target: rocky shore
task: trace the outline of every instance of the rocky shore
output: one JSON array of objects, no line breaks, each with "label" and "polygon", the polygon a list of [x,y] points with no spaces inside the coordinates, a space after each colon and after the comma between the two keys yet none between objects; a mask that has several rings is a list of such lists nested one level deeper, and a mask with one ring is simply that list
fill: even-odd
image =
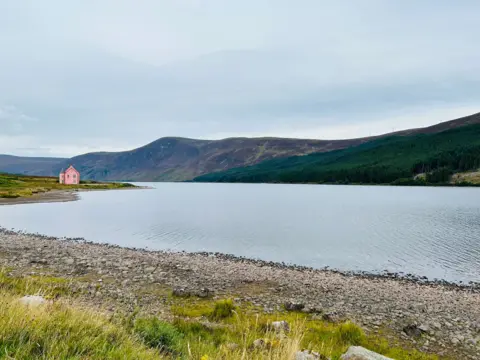
[{"label": "rocky shore", "polygon": [[474,283],[470,286],[426,282],[416,278],[398,278],[394,273],[383,276],[371,276],[367,274],[343,274],[335,271],[319,270],[245,259],[223,254],[157,252],[90,243],[80,239],[61,239],[0,229],[0,267],[8,267],[15,274],[47,274],[79,281],[89,301],[98,302],[113,309],[117,307],[132,308],[139,306],[144,310],[167,316],[168,295],[174,292],[178,297],[193,294],[200,297],[233,297],[238,302],[249,302],[266,312],[293,310],[307,312],[314,316],[330,321],[353,320],[369,332],[381,332],[388,337],[397,338],[424,351],[445,354],[457,359],[480,359],[480,289]]},{"label": "rocky shore", "polygon": [[5,205],[27,204],[30,203],[42,203],[61,202],[65,202],[74,201],[78,200],[78,195],[77,191],[52,190],[52,191],[35,194],[29,197],[7,198],[0,198],[0,206]]}]

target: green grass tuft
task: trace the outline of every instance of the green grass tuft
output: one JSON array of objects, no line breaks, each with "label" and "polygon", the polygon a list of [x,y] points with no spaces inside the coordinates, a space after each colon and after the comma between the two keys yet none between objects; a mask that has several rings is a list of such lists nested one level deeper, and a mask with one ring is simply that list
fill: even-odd
[{"label": "green grass tuft", "polygon": [[140,318],[135,321],[134,328],[134,332],[139,335],[139,336],[147,346],[160,350],[162,352],[171,353],[175,353],[180,349],[180,345],[183,335],[174,326],[155,317],[150,317],[148,318]]},{"label": "green grass tuft", "polygon": [[210,316],[211,319],[215,320],[219,320],[228,318],[232,316],[234,312],[235,308],[233,301],[234,300],[228,299],[224,300],[221,300],[216,302],[213,310]]}]

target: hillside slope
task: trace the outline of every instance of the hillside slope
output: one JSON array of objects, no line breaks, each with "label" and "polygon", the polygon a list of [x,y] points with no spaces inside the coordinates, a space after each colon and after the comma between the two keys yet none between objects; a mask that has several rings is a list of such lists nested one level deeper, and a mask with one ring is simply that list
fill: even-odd
[{"label": "hillside slope", "polygon": [[[198,177],[193,181],[206,182],[269,182],[292,183],[361,183],[384,184],[388,183],[409,184],[424,182],[429,183],[448,183],[453,173],[480,169],[480,124],[455,128],[437,133],[418,134],[405,136],[396,135],[371,141],[351,148],[328,152],[268,161],[252,166],[233,169],[223,172],[209,174]],[[423,175],[414,180],[414,177],[419,174]]]},{"label": "hillside slope", "polygon": [[0,155],[0,172],[34,175],[48,175],[52,168],[56,165],[68,159],[63,158],[35,157],[23,157],[8,155]]},{"label": "hillside slope", "polygon": [[82,174],[83,178],[99,180],[156,181],[178,181],[189,180],[199,175],[240,166],[245,166],[280,157],[286,157],[339,149],[367,141],[362,139],[330,141],[272,138],[233,138],[221,140],[200,140],[181,138],[168,137],[160,139],[140,148],[129,151],[114,153],[92,153],[78,156],[56,165],[53,169],[55,173],[71,162]]},{"label": "hillside slope", "polygon": [[69,159],[28,158],[10,157],[8,162],[0,160],[0,171],[6,172],[48,176],[57,175],[61,169],[71,164],[81,171],[83,179],[100,180],[153,181],[182,181],[189,180],[204,174],[224,171],[234,168],[255,165],[265,161],[342,149],[393,136],[409,136],[417,134],[433,134],[443,131],[473,124],[480,124],[480,113],[424,128],[406,130],[395,133],[372,137],[342,140],[316,140],[273,138],[232,138],[220,140],[201,140],[173,137],[165,137],[139,148],[129,151],[109,153],[105,152],[85,154]]}]

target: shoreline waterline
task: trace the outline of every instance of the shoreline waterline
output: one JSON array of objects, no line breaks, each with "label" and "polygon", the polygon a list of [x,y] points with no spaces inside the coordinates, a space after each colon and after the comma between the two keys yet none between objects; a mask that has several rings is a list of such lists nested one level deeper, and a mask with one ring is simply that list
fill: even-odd
[{"label": "shoreline waterline", "polygon": [[214,258],[221,259],[225,261],[250,264],[261,267],[266,267],[312,273],[317,272],[331,274],[336,274],[347,278],[350,277],[364,279],[382,279],[415,284],[425,286],[441,286],[453,289],[459,289],[476,292],[480,293],[480,282],[475,282],[471,281],[467,283],[460,281],[456,282],[442,279],[430,279],[425,276],[407,273],[393,272],[386,270],[379,272],[360,270],[344,270],[333,268],[329,266],[318,268],[291,263],[272,261],[251,257],[240,256],[233,254],[218,252],[196,251],[197,252],[166,250],[155,250],[146,248],[122,246],[105,242],[101,242],[91,241],[82,237],[59,237],[19,230],[20,229],[10,229],[4,228],[0,223],[0,234],[21,235],[41,238],[41,239],[57,241],[71,241],[94,246],[98,246],[103,248],[120,249],[142,253],[164,255],[178,255],[195,257]]},{"label": "shoreline waterline", "polygon": [[129,187],[113,189],[81,189],[59,190],[51,190],[46,192],[35,194],[31,196],[27,197],[5,198],[0,198],[0,206],[12,205],[33,204],[58,203],[65,202],[79,201],[80,199],[79,193],[86,192],[108,191],[123,190],[138,190],[153,189],[148,186],[135,186],[133,187]]}]

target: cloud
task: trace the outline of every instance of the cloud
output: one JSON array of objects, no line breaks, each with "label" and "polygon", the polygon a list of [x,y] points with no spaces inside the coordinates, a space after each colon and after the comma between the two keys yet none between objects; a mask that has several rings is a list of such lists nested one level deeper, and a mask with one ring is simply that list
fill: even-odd
[{"label": "cloud", "polygon": [[14,106],[10,105],[0,105],[0,125],[1,133],[6,134],[16,134],[24,132],[28,126],[30,124],[39,120],[27,115],[22,112]]},{"label": "cloud", "polygon": [[[0,151],[24,153],[27,148],[37,148],[41,154],[68,155],[90,149],[122,149],[141,145],[162,136],[214,137],[253,134],[260,136],[278,136],[282,135],[318,137],[355,137],[446,120],[480,110],[480,51],[476,45],[480,32],[476,18],[480,5],[477,1],[464,1],[461,7],[446,1],[382,1],[376,0],[339,2],[304,0],[295,8],[286,0],[228,2],[217,0],[185,0],[173,2],[120,0],[69,2],[57,0],[11,2],[0,0],[0,105],[16,106],[0,119],[2,136],[29,136],[36,145],[0,145]],[[61,141],[67,137],[74,139],[67,146]],[[22,114],[39,121],[21,119]]]}]

